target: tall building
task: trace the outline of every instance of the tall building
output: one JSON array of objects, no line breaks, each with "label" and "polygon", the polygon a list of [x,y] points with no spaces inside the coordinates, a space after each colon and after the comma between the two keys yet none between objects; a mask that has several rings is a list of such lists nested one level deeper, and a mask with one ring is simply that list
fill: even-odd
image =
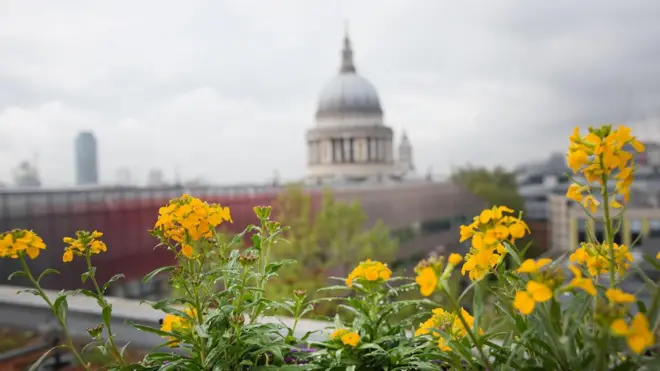
[{"label": "tall building", "polygon": [[77,185],[81,185],[98,184],[98,170],[97,147],[97,142],[92,132],[80,132],[75,141],[76,180]]},{"label": "tall building", "polygon": [[[406,173],[395,159],[393,151],[393,130],[384,124],[383,112],[378,94],[374,86],[366,79],[358,74],[354,62],[350,39],[346,33],[344,40],[339,73],[323,90],[320,96],[316,113],[316,125],[307,131],[308,163],[308,179],[317,183],[351,181],[398,179]],[[412,147],[405,153],[411,155]]]}]

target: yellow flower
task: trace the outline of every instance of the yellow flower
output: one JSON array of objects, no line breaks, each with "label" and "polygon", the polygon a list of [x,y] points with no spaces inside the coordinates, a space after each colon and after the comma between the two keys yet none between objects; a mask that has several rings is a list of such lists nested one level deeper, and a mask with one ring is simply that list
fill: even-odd
[{"label": "yellow flower", "polygon": [[70,246],[65,247],[62,259],[63,262],[67,263],[73,260],[74,255],[84,255],[88,253],[93,254],[99,254],[108,250],[106,244],[98,239],[99,237],[103,236],[103,233],[96,231],[91,232],[83,231],[76,231],[76,238],[68,237],[63,237],[63,242]]},{"label": "yellow flower", "polygon": [[634,295],[627,293],[619,289],[611,288],[606,290],[606,296],[610,302],[617,303],[621,303],[623,304],[628,303],[632,303],[636,301],[636,299]]},{"label": "yellow flower", "polygon": [[609,272],[611,267],[610,263],[611,257],[610,253],[613,248],[614,252],[614,261],[615,271],[620,274],[624,274],[633,260],[633,258],[626,245],[613,243],[611,250],[606,243],[582,243],[582,246],[575,251],[569,258],[570,261],[582,265],[588,269],[590,275],[595,276]]},{"label": "yellow flower", "polygon": [[546,284],[535,281],[528,281],[527,283],[526,290],[517,292],[514,301],[514,307],[523,314],[527,315],[533,312],[536,303],[542,303],[551,299],[553,295],[551,289]]},{"label": "yellow flower", "polygon": [[0,258],[11,258],[16,259],[25,254],[31,258],[29,259],[36,259],[39,255],[41,250],[45,250],[46,246],[42,239],[37,234],[29,230],[16,229],[4,233],[0,233]]},{"label": "yellow flower", "polygon": [[568,288],[579,288],[583,290],[593,297],[597,294],[595,286],[593,282],[590,278],[582,276],[582,272],[575,266],[572,265],[568,267],[573,272],[574,278],[568,283]]},{"label": "yellow flower", "polygon": [[185,194],[180,197],[172,199],[168,205],[164,206],[159,209],[159,216],[153,230],[162,232],[164,237],[182,243],[187,239],[195,241],[212,236],[212,230],[225,221],[232,222],[229,208],[214,204],[209,205],[197,198]]},{"label": "yellow flower", "polygon": [[660,259],[660,252],[658,252],[657,256],[656,254],[656,259]]},{"label": "yellow flower", "polygon": [[73,252],[70,250],[65,250],[64,254],[62,259],[64,263],[67,263],[72,261],[73,259]]},{"label": "yellow flower", "polygon": [[470,278],[473,282],[474,281],[483,279],[501,260],[503,256],[495,253],[493,249],[482,249],[466,255],[466,260],[462,267],[461,272],[464,276],[467,271]]},{"label": "yellow flower", "polygon": [[423,296],[430,296],[434,291],[437,286],[438,282],[438,277],[434,269],[430,266],[422,269],[420,271],[416,278],[416,281],[420,287],[420,291]]},{"label": "yellow flower", "polygon": [[[629,152],[626,146],[630,145],[635,152],[641,152],[645,150],[644,145],[631,135],[631,129],[622,125],[615,129],[609,124],[596,129],[590,128],[588,133],[584,137],[580,135],[580,130],[576,127],[573,133],[569,138],[570,143],[567,158],[568,166],[576,173],[581,172],[589,182],[597,182],[603,185],[603,181],[617,179],[616,192],[624,198],[624,202],[628,202],[630,187],[634,178],[633,174],[635,167],[633,154]],[[599,203],[589,194],[582,200],[583,204],[590,212],[594,213]],[[582,198],[582,192],[578,191],[579,185],[571,185],[567,193],[567,197],[576,201],[580,202]],[[614,209],[624,206],[614,199],[610,204]]]},{"label": "yellow flower", "polygon": [[336,338],[341,338],[344,334],[348,332],[348,330],[346,329],[340,328],[342,329],[335,329],[330,335],[330,339],[333,340],[338,339]]},{"label": "yellow flower", "polygon": [[[161,331],[171,333],[174,331],[184,331],[192,327],[189,319],[170,314],[166,314],[166,315],[162,321],[161,327]],[[194,319],[198,318],[195,309],[186,308],[184,311],[187,315]],[[170,336],[169,338],[170,342],[169,346],[174,347],[178,346],[177,338]]]},{"label": "yellow flower", "polygon": [[584,198],[583,202],[583,206],[593,214],[597,212],[597,207],[601,204],[598,200],[597,201],[593,195],[588,195]]},{"label": "yellow flower", "polygon": [[578,184],[573,183],[569,187],[567,192],[566,197],[570,199],[581,203],[584,197],[583,193],[586,189],[588,187],[581,186]]},{"label": "yellow flower", "polygon": [[366,261],[360,262],[356,268],[350,273],[345,282],[348,287],[352,287],[354,280],[359,279],[372,282],[381,281],[385,281],[391,278],[391,271],[386,264],[368,259]]},{"label": "yellow flower", "polygon": [[475,217],[470,225],[460,227],[460,242],[471,239],[471,247],[469,253],[465,255],[465,261],[460,272],[464,275],[468,274],[471,280],[480,280],[499,264],[507,253],[504,243],[513,243],[530,232],[526,223],[520,219],[512,215],[513,210],[504,206],[496,206],[482,211]]},{"label": "yellow flower", "polygon": [[352,347],[353,347],[357,346],[360,340],[360,336],[355,332],[348,332],[341,336],[341,340],[344,345],[348,345]]},{"label": "yellow flower", "polygon": [[460,263],[463,259],[463,257],[459,254],[455,253],[451,253],[450,256],[448,260],[450,264],[455,265],[453,266],[460,264]]},{"label": "yellow flower", "polygon": [[193,255],[193,249],[191,245],[187,244],[183,244],[181,251],[182,255],[189,259],[191,259]]},{"label": "yellow flower", "polygon": [[[422,336],[432,334],[432,338],[437,338],[437,344],[440,350],[447,352],[451,350],[446,341],[438,332],[439,331],[449,334],[451,339],[459,340],[466,336],[473,326],[474,322],[474,317],[469,314],[464,308],[460,308],[460,313],[467,324],[469,328],[466,328],[463,324],[457,313],[448,312],[441,308],[437,308],[432,311],[432,316],[422,324],[415,332],[415,336]],[[479,333],[484,333],[480,329]]]},{"label": "yellow flower", "polygon": [[610,207],[616,209],[621,208],[624,206],[615,199],[613,197],[610,201]]},{"label": "yellow flower", "polygon": [[544,258],[537,261],[532,259],[528,259],[524,261],[516,271],[518,273],[537,273],[544,266],[551,263],[552,259]]},{"label": "yellow flower", "polygon": [[649,323],[647,317],[642,313],[637,313],[633,319],[630,326],[622,319],[618,319],[613,322],[610,329],[618,336],[625,336],[628,346],[634,353],[639,354],[643,352],[647,348],[651,346],[655,343],[654,334],[649,329]]}]

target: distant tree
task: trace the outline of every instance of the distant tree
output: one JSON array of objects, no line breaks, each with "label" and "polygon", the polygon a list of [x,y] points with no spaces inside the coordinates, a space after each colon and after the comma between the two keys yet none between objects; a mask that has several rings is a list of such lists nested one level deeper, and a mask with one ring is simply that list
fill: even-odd
[{"label": "distant tree", "polygon": [[273,293],[279,295],[290,295],[295,288],[305,288],[311,294],[328,284],[328,276],[337,275],[346,275],[359,261],[368,258],[389,262],[393,259],[399,243],[390,236],[390,230],[380,221],[370,228],[366,226],[367,217],[358,202],[345,203],[336,201],[330,192],[325,192],[315,213],[312,203],[312,198],[299,186],[291,186],[280,197],[276,205],[277,220],[291,228],[284,237],[288,241],[274,246],[272,253],[275,259],[293,259],[299,262],[282,268],[277,284],[273,285]]},{"label": "distant tree", "polygon": [[[524,210],[524,198],[519,194],[515,174],[500,167],[490,170],[484,167],[477,167],[467,166],[453,172],[451,178],[454,183],[461,185],[468,189],[476,195],[488,202],[490,206],[497,205],[504,205],[514,210]],[[535,237],[534,229],[531,235],[524,238],[519,242],[519,247],[523,247],[530,243],[526,256],[531,258],[536,257],[544,252],[536,238],[541,238],[542,236]]]},{"label": "distant tree", "polygon": [[455,170],[451,176],[451,181],[466,188],[492,205],[505,205],[515,210],[523,210],[524,206],[524,200],[519,193],[514,173],[507,171],[500,167],[490,170],[484,167],[476,167],[469,166]]}]

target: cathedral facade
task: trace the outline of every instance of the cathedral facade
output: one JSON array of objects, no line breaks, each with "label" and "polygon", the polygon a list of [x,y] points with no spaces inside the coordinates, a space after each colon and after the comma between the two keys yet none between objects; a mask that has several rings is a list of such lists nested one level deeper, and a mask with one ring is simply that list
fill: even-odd
[{"label": "cathedral facade", "polygon": [[401,180],[414,171],[411,145],[407,136],[403,134],[395,157],[393,129],[385,125],[383,111],[377,91],[369,81],[358,74],[353,59],[353,53],[349,37],[345,34],[339,73],[323,90],[320,96],[316,113],[315,126],[307,131],[308,165],[308,180],[315,183]]}]

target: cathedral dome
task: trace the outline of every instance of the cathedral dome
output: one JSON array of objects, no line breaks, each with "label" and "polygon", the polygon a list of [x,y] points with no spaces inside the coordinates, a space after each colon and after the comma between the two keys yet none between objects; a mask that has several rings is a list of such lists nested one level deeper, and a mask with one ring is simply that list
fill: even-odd
[{"label": "cathedral dome", "polygon": [[354,73],[339,74],[325,87],[321,94],[316,115],[318,116],[333,115],[340,115],[348,113],[382,114],[382,110],[377,92],[374,86],[366,79]]},{"label": "cathedral dome", "polygon": [[323,90],[320,96],[316,117],[323,117],[342,116],[345,114],[375,114],[382,115],[382,111],[378,94],[374,86],[366,79],[357,74],[353,61],[352,51],[349,38],[345,35],[344,42],[344,48],[342,51],[342,63],[339,75],[334,78]]}]

